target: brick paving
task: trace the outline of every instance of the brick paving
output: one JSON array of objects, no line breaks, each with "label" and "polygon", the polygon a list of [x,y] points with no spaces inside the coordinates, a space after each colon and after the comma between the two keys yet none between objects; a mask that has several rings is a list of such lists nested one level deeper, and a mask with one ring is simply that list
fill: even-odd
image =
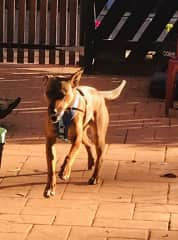
[{"label": "brick paving", "polygon": [[[164,101],[152,99],[148,94],[149,78],[143,77],[113,76],[83,76],[81,83],[97,87],[99,89],[111,89],[118,85],[118,81],[124,78],[128,81],[127,85],[119,99],[108,104],[110,115],[110,123],[107,138],[107,149],[102,168],[102,183],[94,186],[88,186],[87,181],[92,172],[87,170],[86,153],[83,147],[73,167],[70,181],[64,182],[58,179],[55,198],[46,199],[42,196],[46,181],[46,166],[44,142],[44,132],[43,128],[46,108],[43,92],[43,85],[42,76],[47,73],[54,72],[74,72],[75,68],[62,68],[34,65],[0,64],[0,94],[9,97],[21,96],[22,100],[17,109],[4,119],[0,119],[0,125],[8,128],[7,140],[3,154],[2,168],[0,170],[0,239],[5,240],[47,240],[51,239],[68,240],[157,240],[178,240],[178,182],[177,178],[164,177],[165,174],[178,176],[178,117],[176,110],[172,111],[170,117],[166,118],[164,114]],[[70,145],[57,143],[58,169]]]}]

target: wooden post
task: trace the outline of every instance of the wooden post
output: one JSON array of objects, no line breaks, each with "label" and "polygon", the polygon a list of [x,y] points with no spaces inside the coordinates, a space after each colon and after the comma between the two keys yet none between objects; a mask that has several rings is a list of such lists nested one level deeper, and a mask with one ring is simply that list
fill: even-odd
[{"label": "wooden post", "polygon": [[[14,31],[15,15],[15,0],[8,0],[8,7],[7,24],[7,43],[13,43],[14,37]],[[13,48],[8,48],[7,51],[7,61],[9,62],[13,62],[14,60],[14,53]]]},{"label": "wooden post", "polygon": [[[36,22],[37,8],[37,4],[36,0],[30,0],[29,3],[29,35],[28,40],[29,44],[34,44],[35,42],[36,26]],[[30,63],[34,63],[34,59],[35,55],[34,53],[34,49],[28,49],[28,62]]]},{"label": "wooden post", "polygon": [[[55,46],[56,45],[57,35],[56,37],[57,27],[57,22],[58,6],[58,1],[56,0],[51,0],[50,3],[51,3],[50,6],[50,32],[49,34],[50,38],[49,40],[50,44]],[[55,62],[56,56],[56,50],[54,49],[50,49],[49,54],[49,63],[51,64],[55,64],[56,60]]]},{"label": "wooden post", "polygon": [[[24,0],[19,0],[18,18],[18,42],[22,44],[23,44],[25,39],[24,40],[25,36],[25,18],[26,14],[25,16],[26,10],[26,1]],[[20,63],[24,63],[24,49],[22,48],[18,48],[17,55],[17,62]]]},{"label": "wooden post", "polygon": [[87,73],[91,73],[93,70],[93,62],[95,54],[94,45],[93,46],[94,36],[95,27],[94,24],[94,0],[89,0],[87,1],[83,0],[82,6],[83,8],[83,18],[82,22],[83,22],[82,26],[81,30],[82,29],[85,31],[84,36],[84,62],[85,72]]},{"label": "wooden post", "polygon": [[[67,28],[67,4],[66,0],[60,0],[60,6],[59,10],[60,14],[60,21],[59,19],[60,25],[60,40],[59,42],[61,46],[65,46],[67,42],[66,40],[67,34],[66,35],[67,31],[66,32]],[[61,65],[65,65],[66,61],[66,56],[65,52],[67,51],[63,50],[60,50],[59,53],[59,64]]]},{"label": "wooden post", "polygon": [[[77,12],[78,8],[78,0],[70,0],[69,3],[70,22],[70,30],[69,43],[71,47],[75,47],[76,46],[77,28],[77,16],[78,10]],[[69,50],[69,65],[75,65],[75,61],[76,51],[72,51],[70,52]]]},{"label": "wooden post", "polygon": [[[47,26],[47,20],[48,4],[48,0],[41,0],[40,5],[40,25],[39,40],[40,44],[46,44]],[[40,64],[44,64],[45,62],[45,49],[40,49],[39,52],[39,62]]]}]

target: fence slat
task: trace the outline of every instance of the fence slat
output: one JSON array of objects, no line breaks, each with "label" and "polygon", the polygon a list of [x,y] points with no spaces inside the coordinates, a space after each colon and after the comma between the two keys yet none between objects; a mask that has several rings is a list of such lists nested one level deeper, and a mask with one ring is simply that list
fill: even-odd
[{"label": "fence slat", "polygon": [[[155,4],[155,0],[144,1],[140,0],[139,3],[139,7],[138,9],[138,5],[134,5],[132,9],[131,10],[132,12],[128,19],[124,25],[121,29],[118,34],[114,40],[117,41],[128,41],[132,39],[139,28],[143,23],[148,16],[149,14],[152,10]],[[139,10],[142,9],[142,11]]]},{"label": "fence slat", "polygon": [[[39,38],[39,42],[40,44],[44,44],[46,43],[47,25],[47,14],[48,4],[48,0],[41,0],[40,5],[40,25]],[[44,64],[45,62],[45,51],[44,49],[40,49],[39,52],[39,62],[40,64]]]},{"label": "fence slat", "polygon": [[108,0],[102,0],[98,1],[95,1],[95,6],[96,16],[98,16],[101,11],[104,7]]},{"label": "fence slat", "polygon": [[[50,43],[50,44],[55,45],[56,45],[56,34],[57,28],[56,30],[57,24],[57,17],[58,3],[57,5],[58,1],[56,0],[51,0],[50,3],[50,41],[49,39]],[[55,64],[56,52],[55,50],[50,50],[49,53],[49,63],[51,64]]]},{"label": "fence slat", "polygon": [[171,2],[169,0],[165,0],[161,6],[157,9],[156,15],[142,36],[139,42],[139,44],[131,53],[129,57],[129,59],[130,61],[135,59],[143,61],[142,60],[144,59],[145,55],[149,49],[149,44],[156,40],[165,27],[168,22],[178,8],[178,3],[177,1],[173,1],[172,4],[168,4]]},{"label": "fence slat", "polygon": [[[7,0],[9,1],[5,0],[7,1],[8,10],[7,19],[7,41],[8,43],[12,43],[13,42],[14,34],[14,26],[15,20],[14,22],[15,18],[14,19],[15,15],[15,0]],[[13,62],[14,58],[14,52],[12,48],[8,48],[7,51],[7,61],[9,62]]]},{"label": "fence slat", "polygon": [[[4,0],[0,0],[0,42],[3,42],[4,38],[3,40],[4,36],[4,18],[5,4]],[[3,49],[0,49],[0,62],[3,62]]]},{"label": "fence slat", "polygon": [[[29,3],[29,33],[28,40],[29,44],[34,44],[35,42],[36,26],[36,22],[37,6],[37,1],[35,0],[30,0]],[[34,63],[34,50],[32,49],[28,49],[28,62],[30,63]]]},{"label": "fence slat", "polygon": [[[61,46],[64,45],[66,45],[66,32],[67,16],[67,4],[66,0],[60,0],[60,37],[59,42]],[[59,64],[64,65],[65,65],[66,59],[65,55],[65,51],[59,51]]]},{"label": "fence slat", "polygon": [[[24,0],[19,0],[18,18],[18,42],[23,44],[24,43],[25,31],[25,21],[26,5],[26,1]],[[18,48],[17,55],[17,62],[20,63],[24,63],[24,49],[20,48]]]},{"label": "fence slat", "polygon": [[[69,2],[69,6],[70,22],[70,37],[69,42],[70,46],[75,46],[76,44],[76,39],[77,27],[76,23],[77,25],[77,17],[78,1],[76,0],[70,0]],[[69,52],[69,63],[70,65],[75,64],[75,51],[71,51],[73,52]]]},{"label": "fence slat", "polygon": [[127,10],[127,7],[130,1],[131,0],[121,0],[119,1],[115,1],[107,15],[106,15],[101,23],[99,28],[96,29],[96,39],[103,39],[108,37],[113,30],[113,26],[116,26],[117,24],[120,20],[123,15]]}]

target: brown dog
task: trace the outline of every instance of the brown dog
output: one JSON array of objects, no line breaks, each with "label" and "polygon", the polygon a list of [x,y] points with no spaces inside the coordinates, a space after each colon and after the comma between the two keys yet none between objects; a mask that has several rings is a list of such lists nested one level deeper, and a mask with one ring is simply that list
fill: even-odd
[{"label": "brown dog", "polygon": [[[99,180],[99,173],[103,157],[105,146],[105,139],[109,121],[108,111],[105,104],[105,99],[112,100],[118,98],[126,83],[124,79],[119,87],[111,91],[98,91],[94,88],[86,86],[78,86],[83,71],[80,70],[72,75],[53,75],[45,77],[46,93],[45,91],[48,103],[48,114],[46,128],[46,152],[48,171],[48,179],[44,194],[45,197],[49,197],[55,195],[56,175],[55,171],[56,169],[56,157],[54,145],[57,137],[65,139],[70,139],[72,144],[70,149],[59,172],[59,177],[64,180],[69,179],[72,166],[82,143],[85,145],[88,155],[88,169],[91,169],[96,159],[95,168],[93,174],[89,180],[88,184],[96,184]],[[92,138],[87,137],[89,128]]]}]

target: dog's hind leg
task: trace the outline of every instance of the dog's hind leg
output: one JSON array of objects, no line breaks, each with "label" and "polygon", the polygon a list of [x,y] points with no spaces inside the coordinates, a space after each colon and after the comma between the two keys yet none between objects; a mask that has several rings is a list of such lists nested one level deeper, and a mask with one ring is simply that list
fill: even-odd
[{"label": "dog's hind leg", "polygon": [[56,140],[56,138],[47,138],[46,141],[46,156],[47,160],[48,176],[47,184],[45,188],[44,195],[46,197],[54,196],[55,195],[56,177],[56,172],[55,174],[56,168],[56,152],[54,144],[55,144]]},{"label": "dog's hind leg", "polygon": [[94,165],[95,157],[96,155],[96,151],[95,146],[89,138],[87,134],[87,128],[85,128],[83,133],[83,137],[82,141],[84,145],[86,148],[88,155],[88,170],[91,170]]}]

